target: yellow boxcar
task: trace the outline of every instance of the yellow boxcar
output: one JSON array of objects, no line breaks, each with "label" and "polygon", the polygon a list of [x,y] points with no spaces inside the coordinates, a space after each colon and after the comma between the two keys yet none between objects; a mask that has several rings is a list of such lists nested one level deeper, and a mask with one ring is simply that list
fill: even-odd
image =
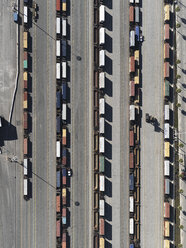
[{"label": "yellow boxcar", "polygon": [[164,7],[164,21],[169,21],[170,19],[170,5],[168,4],[167,3]]},{"label": "yellow boxcar", "polygon": [[164,248],[170,248],[170,241],[168,240],[164,240]]},{"label": "yellow boxcar", "polygon": [[63,0],[62,3],[62,11],[66,12],[66,0]]},{"label": "yellow boxcar", "polygon": [[105,248],[105,239],[102,237],[100,237],[99,242],[99,248]]},{"label": "yellow boxcar", "polygon": [[28,47],[28,32],[24,32],[23,35],[23,46],[26,50]]},{"label": "yellow boxcar", "polygon": [[137,69],[136,73],[136,77],[135,75],[134,80],[135,84],[139,84],[139,69]]},{"label": "yellow boxcar", "polygon": [[139,64],[139,50],[135,50],[134,56],[136,61],[138,61]]},{"label": "yellow boxcar", "polygon": [[170,143],[168,142],[164,142],[164,157],[170,157]]},{"label": "yellow boxcar", "polygon": [[28,75],[26,71],[24,72],[23,73],[23,80],[26,81],[27,81],[28,77]]},{"label": "yellow boxcar", "polygon": [[170,225],[169,221],[164,221],[164,235],[165,237],[169,237],[170,235]]}]

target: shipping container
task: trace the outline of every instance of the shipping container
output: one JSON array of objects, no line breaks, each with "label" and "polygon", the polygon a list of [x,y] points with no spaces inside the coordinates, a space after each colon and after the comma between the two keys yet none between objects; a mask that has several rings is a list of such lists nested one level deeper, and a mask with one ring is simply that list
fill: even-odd
[{"label": "shipping container", "polygon": [[105,119],[102,117],[100,117],[99,128],[99,130],[100,134],[104,134],[105,132]]},{"label": "shipping container", "polygon": [[105,234],[105,222],[103,218],[100,218],[99,221],[99,235],[104,236]]},{"label": "shipping container", "polygon": [[164,97],[168,99],[169,99],[170,93],[170,87],[169,82],[170,81],[166,80],[164,82]]},{"label": "shipping container", "polygon": [[129,92],[129,96],[131,97],[135,97],[135,86],[134,81],[130,81],[129,84],[130,91]]},{"label": "shipping container", "polygon": [[56,56],[59,57],[61,56],[61,49],[60,40],[56,40]]},{"label": "shipping container", "polygon": [[170,241],[168,240],[164,240],[164,248],[170,248]]},{"label": "shipping container", "polygon": [[105,65],[105,50],[100,50],[99,53],[99,65],[100,67],[104,67]]},{"label": "shipping container", "polygon": [[56,212],[59,213],[60,213],[61,209],[61,199],[60,195],[57,195],[56,198]]},{"label": "shipping container", "polygon": [[135,72],[135,63],[134,56],[131,56],[129,59],[129,71],[130,73],[133,72],[131,73]]},{"label": "shipping container", "polygon": [[132,218],[130,218],[129,232],[129,234],[133,235],[134,233],[134,219]]},{"label": "shipping container", "polygon": [[56,63],[56,79],[61,79],[61,67],[60,63]]},{"label": "shipping container", "polygon": [[164,236],[168,238],[170,235],[170,225],[169,221],[164,221]]},{"label": "shipping container", "polygon": [[169,105],[167,104],[165,105],[164,106],[164,119],[165,121],[169,121],[170,119],[170,112]]},{"label": "shipping container", "polygon": [[24,178],[24,196],[25,198],[28,197],[28,179],[26,178]]},{"label": "shipping container", "polygon": [[104,216],[105,214],[105,200],[104,199],[100,199],[99,202],[99,212],[100,216]]},{"label": "shipping container", "polygon": [[100,173],[104,173],[105,169],[105,157],[103,155],[99,155],[99,171]]},{"label": "shipping container", "polygon": [[67,20],[64,18],[62,18],[62,36],[64,36],[64,38],[67,34]]},{"label": "shipping container", "polygon": [[27,176],[28,176],[28,159],[26,158],[24,158],[24,175]]},{"label": "shipping container", "polygon": [[169,34],[170,36],[169,31],[170,33],[169,28],[169,24],[165,24],[164,27],[164,40],[169,40]]},{"label": "shipping container", "polygon": [[134,189],[134,174],[133,173],[129,175],[129,187],[130,191],[133,191]]},{"label": "shipping container", "polygon": [[105,190],[105,176],[103,175],[99,175],[99,190],[102,192],[106,191]]},{"label": "shipping container", "polygon": [[99,10],[99,22],[101,23],[105,22],[105,6],[104,5],[100,5]]},{"label": "shipping container", "polygon": [[59,158],[60,158],[61,154],[61,146],[60,141],[56,141],[56,157]]},{"label": "shipping container", "polygon": [[100,98],[99,101],[99,113],[100,115],[104,115],[105,113],[105,99],[104,98]]},{"label": "shipping container", "polygon": [[138,10],[140,10],[138,6],[136,6],[135,9],[135,22],[138,23],[139,23],[140,19],[140,11]]},{"label": "shipping container", "polygon": [[99,88],[101,89],[105,88],[105,72],[100,72],[99,75]]},{"label": "shipping container", "polygon": [[67,150],[64,146],[62,149],[62,165],[66,166],[67,160]]},{"label": "shipping container", "polygon": [[62,0],[62,11],[65,12],[66,12],[67,8],[66,0]]},{"label": "shipping container", "polygon": [[134,47],[135,45],[135,32],[136,31],[132,30],[130,32],[130,47]]},{"label": "shipping container", "polygon": [[168,78],[169,76],[170,69],[169,66],[169,62],[164,62],[164,78]]},{"label": "shipping container", "polygon": [[67,173],[66,168],[62,168],[62,184],[65,185],[66,185],[66,179]]},{"label": "shipping container", "polygon": [[62,201],[63,205],[66,205],[66,198],[67,192],[66,188],[63,188],[62,191]]},{"label": "shipping container", "polygon": [[169,139],[170,137],[170,128],[169,123],[165,123],[164,126],[164,139]]},{"label": "shipping container", "polygon": [[170,20],[170,5],[169,4],[165,4],[164,9],[164,21],[167,22]]},{"label": "shipping container", "polygon": [[164,218],[170,218],[170,204],[168,202],[164,202]]},{"label": "shipping container", "polygon": [[28,138],[24,138],[24,155],[27,155],[28,153]]},{"label": "shipping container", "polygon": [[105,28],[103,27],[102,26],[99,30],[99,44],[101,45],[105,44]]},{"label": "shipping container", "polygon": [[23,48],[26,49],[28,48],[28,32],[24,32],[23,35]]},{"label": "shipping container", "polygon": [[61,34],[61,18],[57,17],[56,20],[56,34],[59,35]]},{"label": "shipping container", "polygon": [[60,12],[61,10],[61,6],[59,5],[61,5],[60,1],[62,0],[56,0],[56,11]]},{"label": "shipping container", "polygon": [[132,169],[134,168],[134,155],[133,151],[130,151],[129,156],[129,168]]},{"label": "shipping container", "polygon": [[68,129],[64,128],[62,130],[62,145],[65,145],[66,147],[67,143],[67,130]]},{"label": "shipping container", "polygon": [[129,201],[129,210],[132,214],[134,211],[134,196],[130,196]]},{"label": "shipping container", "polygon": [[62,224],[65,225],[66,225],[67,221],[66,218],[66,214],[67,210],[66,207],[63,207],[62,210]]},{"label": "shipping container", "polygon": [[56,184],[57,188],[60,188],[61,186],[61,176],[60,171],[57,171],[56,174]]},{"label": "shipping container", "polygon": [[167,43],[164,43],[164,57],[165,61],[167,59],[169,59],[169,49],[170,51],[169,43],[165,42]]},{"label": "shipping container", "polygon": [[139,43],[140,37],[140,30],[139,26],[136,26],[135,29],[135,33],[136,39]]},{"label": "shipping container", "polygon": [[56,118],[56,129],[57,133],[60,133],[61,131],[61,118],[62,117],[58,116]]},{"label": "shipping container", "polygon": [[99,151],[100,153],[104,153],[105,151],[105,138],[103,137],[99,137]]},{"label": "shipping container", "polygon": [[60,91],[57,91],[56,94],[56,107],[57,109],[61,109],[61,95]]},{"label": "shipping container", "polygon": [[134,6],[130,6],[129,9],[129,20],[130,22],[134,22]]},{"label": "shipping container", "polygon": [[164,179],[164,191],[165,195],[169,195],[170,193],[170,183],[169,179],[165,178],[167,179]]},{"label": "shipping container", "polygon": [[61,86],[62,90],[62,97],[63,101],[66,101],[67,99],[67,84],[66,83],[62,83],[62,88]]},{"label": "shipping container", "polygon": [[62,56],[65,57],[66,57],[67,53],[67,41],[66,40],[62,40]]},{"label": "shipping container", "polygon": [[27,89],[28,85],[28,72],[26,71],[24,71],[23,74],[24,85],[24,89]]},{"label": "shipping container", "polygon": [[27,130],[28,128],[28,112],[24,111],[24,116],[23,114],[24,120],[23,121],[24,125],[24,129]]},{"label": "shipping container", "polygon": [[164,141],[164,157],[169,158],[170,156],[170,144],[167,140],[165,143]]},{"label": "shipping container", "polygon": [[103,237],[99,237],[99,248],[105,248],[105,239]]},{"label": "shipping container", "polygon": [[27,24],[28,22],[28,7],[26,6],[24,6],[24,23]]},{"label": "shipping container", "polygon": [[164,160],[164,176],[170,176],[170,164],[169,160]]},{"label": "shipping container", "polygon": [[67,121],[67,105],[68,104],[64,103],[62,105],[62,119],[63,121]]},{"label": "shipping container", "polygon": [[135,121],[135,106],[134,105],[130,105],[130,121]]},{"label": "shipping container", "polygon": [[56,220],[56,237],[60,238],[61,236],[61,225],[60,220]]}]

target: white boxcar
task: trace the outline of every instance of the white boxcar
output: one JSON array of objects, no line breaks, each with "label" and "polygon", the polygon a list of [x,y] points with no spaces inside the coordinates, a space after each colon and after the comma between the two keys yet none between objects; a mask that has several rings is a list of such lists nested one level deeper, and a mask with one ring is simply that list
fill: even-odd
[{"label": "white boxcar", "polygon": [[129,231],[129,233],[133,235],[134,233],[134,219],[132,218],[130,218]]},{"label": "white boxcar", "polygon": [[170,112],[169,105],[165,105],[164,108],[164,119],[165,121],[169,121],[170,119]]},{"label": "white boxcar", "polygon": [[26,157],[24,160],[24,175],[27,176],[28,174],[28,159]]},{"label": "white boxcar", "polygon": [[134,196],[130,196],[130,200],[129,198],[130,201],[129,204],[130,202],[129,209],[132,214],[134,211]]},{"label": "white boxcar", "polygon": [[60,40],[56,40],[56,56],[59,57],[61,56],[61,45],[60,42],[61,44]]},{"label": "white boxcar", "polygon": [[164,193],[168,195],[170,194],[170,183],[169,179],[165,178],[167,179],[164,179]]},{"label": "white boxcar", "polygon": [[105,151],[105,138],[103,137],[99,137],[99,151],[100,153],[104,153]]},{"label": "white boxcar", "polygon": [[100,216],[104,216],[105,214],[105,200],[104,199],[100,199],[99,202],[99,210]]},{"label": "white boxcar", "polygon": [[99,190],[103,192],[105,191],[105,176],[104,175],[100,175],[99,178]]},{"label": "white boxcar", "polygon": [[60,63],[56,63],[56,79],[61,79],[61,68]]},{"label": "white boxcar", "polygon": [[135,119],[135,106],[134,105],[130,105],[130,121],[134,121]]},{"label": "white boxcar", "polygon": [[101,45],[105,44],[105,28],[103,27],[102,26],[99,30],[99,44]]},{"label": "white boxcar", "polygon": [[63,62],[62,63],[62,78],[66,78],[67,72],[67,62],[65,61]]},{"label": "white boxcar", "polygon": [[105,21],[105,6],[104,5],[100,5],[99,10],[99,22],[102,23]]},{"label": "white boxcar", "polygon": [[65,121],[66,121],[67,117],[67,104],[63,103],[62,106],[62,120]]},{"label": "white boxcar", "polygon": [[101,67],[105,66],[105,50],[100,50],[99,53],[99,66]]},{"label": "white boxcar", "polygon": [[165,123],[164,126],[164,139],[169,139],[170,137],[170,128],[169,123]]},{"label": "white boxcar", "polygon": [[102,117],[100,117],[100,121],[99,130],[100,134],[104,134],[105,132],[105,119]]},{"label": "white boxcar", "polygon": [[61,34],[61,20],[58,16],[56,19],[56,34]]},{"label": "white boxcar", "polygon": [[61,149],[61,146],[60,141],[56,141],[56,157],[59,158],[60,158],[61,152],[60,153]]},{"label": "white boxcar", "polygon": [[62,36],[66,36],[67,34],[67,20],[64,18],[62,18]]},{"label": "white boxcar", "polygon": [[28,179],[24,179],[24,196],[28,196]]},{"label": "white boxcar", "polygon": [[104,115],[105,113],[105,99],[104,98],[100,98],[99,101],[99,113],[100,115]]},{"label": "white boxcar", "polygon": [[130,47],[134,47],[135,45],[135,31],[133,30],[131,31],[130,32]]},{"label": "white boxcar", "polygon": [[140,11],[139,13],[139,7],[137,5],[135,8],[135,22],[138,23],[139,23],[139,15]]},{"label": "white boxcar", "polygon": [[26,6],[24,6],[24,23],[28,23],[28,7]]},{"label": "white boxcar", "polygon": [[100,72],[99,75],[99,88],[102,89],[100,88],[105,88],[105,72]]},{"label": "white boxcar", "polygon": [[170,176],[170,164],[169,160],[164,160],[164,176]]}]

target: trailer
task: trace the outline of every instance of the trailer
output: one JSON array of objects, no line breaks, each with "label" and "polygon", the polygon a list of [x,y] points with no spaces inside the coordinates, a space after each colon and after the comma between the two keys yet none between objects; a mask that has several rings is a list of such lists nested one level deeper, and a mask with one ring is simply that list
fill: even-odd
[{"label": "trailer", "polygon": [[60,80],[61,78],[61,67],[60,63],[56,63],[56,79]]},{"label": "trailer", "polygon": [[99,188],[100,192],[104,192],[105,190],[105,176],[103,175],[99,175]]},{"label": "trailer", "polygon": [[61,146],[60,141],[56,141],[56,157],[59,158],[61,157]]},{"label": "trailer", "polygon": [[99,202],[99,212],[100,216],[104,216],[105,214],[105,200],[104,199],[100,199]]},{"label": "trailer", "polygon": [[24,158],[24,164],[23,162],[24,168],[24,176],[28,176],[28,158]]},{"label": "trailer", "polygon": [[99,87],[100,89],[104,89],[105,87],[105,72],[100,72],[99,75]]},{"label": "trailer", "polygon": [[102,117],[100,117],[99,128],[99,132],[100,134],[104,134],[105,132],[105,119]]},{"label": "trailer", "polygon": [[170,175],[170,164],[169,160],[164,160],[164,176],[167,177],[165,176],[169,177]]},{"label": "trailer", "polygon": [[105,22],[105,6],[104,5],[100,5],[99,10],[99,23],[101,23]]},{"label": "trailer", "polygon": [[105,65],[105,50],[99,50],[99,65],[100,67],[104,67]]},{"label": "trailer", "polygon": [[102,26],[99,30],[99,45],[104,45],[105,43],[105,28],[103,27]]},{"label": "trailer", "polygon": [[63,18],[62,19],[62,35],[64,38],[67,34],[67,19]]},{"label": "trailer", "polygon": [[56,40],[56,56],[59,57],[61,56],[60,41],[61,40]]},{"label": "trailer", "polygon": [[105,151],[105,138],[101,136],[100,138],[99,136],[99,151],[100,153],[104,153]]},{"label": "trailer", "polygon": [[56,19],[56,34],[59,35],[61,34],[61,19],[62,18],[58,17]]}]

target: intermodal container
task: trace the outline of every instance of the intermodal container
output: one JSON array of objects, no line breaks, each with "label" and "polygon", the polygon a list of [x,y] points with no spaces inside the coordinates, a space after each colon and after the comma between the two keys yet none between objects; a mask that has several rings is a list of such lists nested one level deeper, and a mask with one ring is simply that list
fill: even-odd
[{"label": "intermodal container", "polygon": [[105,239],[102,237],[100,237],[99,240],[99,248],[105,248]]},{"label": "intermodal container", "polygon": [[28,153],[28,138],[24,138],[24,155],[27,155]]},{"label": "intermodal container", "polygon": [[169,24],[165,24],[164,27],[164,40],[169,40],[169,34],[170,36],[169,31],[170,33],[169,28]]},{"label": "intermodal container", "polygon": [[99,75],[99,87],[100,89],[105,88],[105,72],[100,72]]},{"label": "intermodal container", "polygon": [[64,207],[62,209],[62,224],[65,225],[66,225],[67,222],[66,217],[67,213],[66,215],[67,209],[68,208]]},{"label": "intermodal container", "polygon": [[97,110],[94,110],[94,125],[95,129],[98,129],[98,122],[99,114]]},{"label": "intermodal container", "polygon": [[99,10],[99,22],[101,23],[105,22],[105,6],[104,5],[100,5]]},{"label": "intermodal container", "polygon": [[67,7],[66,2],[66,0],[62,0],[62,11],[65,12],[66,12]]},{"label": "intermodal container", "polygon": [[56,198],[56,212],[59,213],[60,213],[61,209],[61,205],[60,202],[61,204],[61,199],[60,195],[57,195]]},{"label": "intermodal container", "polygon": [[104,115],[105,113],[105,99],[104,98],[100,98],[99,101],[99,113],[100,115]]},{"label": "intermodal container", "polygon": [[27,49],[28,47],[28,32],[24,32],[23,35],[23,45],[24,49]]},{"label": "intermodal container", "polygon": [[56,118],[56,129],[57,133],[60,133],[61,131],[61,118],[62,117],[58,116]]},{"label": "intermodal container", "polygon": [[24,97],[23,108],[26,109],[28,108],[28,94],[26,90],[24,93]]},{"label": "intermodal container", "polygon": [[60,141],[56,141],[56,157],[59,158],[60,158],[61,154],[61,146]]},{"label": "intermodal container", "polygon": [[130,89],[129,93],[130,97],[135,97],[135,85],[134,81],[130,81],[129,85]]},{"label": "intermodal container", "polygon": [[56,11],[60,12],[61,10],[61,8],[60,3],[61,5],[60,1],[61,0],[56,0]]},{"label": "intermodal container", "polygon": [[130,6],[129,9],[129,20],[130,22],[134,22],[134,6]]},{"label": "intermodal container", "polygon": [[64,38],[67,34],[67,20],[64,18],[62,18],[62,35]]},{"label": "intermodal container", "polygon": [[67,173],[66,168],[62,168],[62,184],[65,185],[66,185],[66,177]]},{"label": "intermodal container", "polygon": [[139,8],[137,5],[135,8],[135,22],[138,23],[139,23],[140,19],[139,16],[140,18],[140,13]]},{"label": "intermodal container", "polygon": [[99,171],[100,173],[104,173],[105,169],[105,157],[102,155],[100,155],[99,158]]},{"label": "intermodal container", "polygon": [[135,72],[135,63],[134,56],[131,56],[129,59],[129,72],[131,73]]},{"label": "intermodal container", "polygon": [[68,104],[64,103],[62,105],[62,120],[66,122],[67,120],[67,105]]},{"label": "intermodal container", "polygon": [[56,34],[59,35],[61,34],[61,19],[62,18],[58,17],[56,19]]},{"label": "intermodal container", "polygon": [[164,98],[165,96],[168,100],[169,99],[170,93],[170,87],[169,82],[170,81],[166,80],[164,82]]},{"label": "intermodal container", "polygon": [[104,153],[105,151],[105,138],[101,136],[100,138],[99,136],[99,151],[100,153]]},{"label": "intermodal container", "polygon": [[169,160],[164,160],[164,174],[165,178],[167,175],[169,178],[170,174],[170,164]]},{"label": "intermodal container", "polygon": [[129,187],[130,191],[133,191],[134,189],[134,174],[130,174],[129,177]]},{"label": "intermodal container", "polygon": [[135,248],[134,245],[135,244],[130,244],[129,248]]},{"label": "intermodal container", "polygon": [[169,238],[170,234],[170,222],[168,221],[164,221],[164,237]]},{"label": "intermodal container", "polygon": [[65,145],[66,147],[67,143],[67,130],[68,129],[64,128],[62,130],[62,145]]},{"label": "intermodal container", "polygon": [[134,168],[134,154],[132,150],[129,154],[129,168],[132,169]]},{"label": "intermodal container", "polygon": [[63,39],[62,42],[62,56],[65,57],[66,57],[67,51],[67,44],[66,40]]},{"label": "intermodal container", "polygon": [[24,89],[27,89],[28,85],[28,75],[27,71],[24,71],[23,74],[24,85]]},{"label": "intermodal container", "polygon": [[169,62],[164,62],[164,78],[168,78],[169,76]]},{"label": "intermodal container", "polygon": [[66,166],[67,160],[67,150],[64,146],[62,149],[62,165]]},{"label": "intermodal container", "polygon": [[56,107],[57,109],[61,109],[61,95],[60,91],[57,91],[56,94]]},{"label": "intermodal container", "polygon": [[27,176],[28,176],[28,159],[26,158],[24,158],[24,175]]},{"label": "intermodal container", "polygon": [[105,176],[104,175],[100,175],[99,178],[99,190],[102,192],[106,191],[105,190]]},{"label": "intermodal container", "polygon": [[164,202],[164,218],[170,218],[170,204],[168,202]]},{"label": "intermodal container", "polygon": [[56,223],[56,237],[59,237],[57,238],[61,237],[61,225],[60,220],[57,220]]},{"label": "intermodal container", "polygon": [[99,202],[99,210],[100,216],[104,216],[105,214],[105,200],[104,199],[100,199]]},{"label": "intermodal container", "polygon": [[169,59],[169,49],[170,51],[169,43],[165,42],[167,43],[164,43],[164,59]]},{"label": "intermodal container", "polygon": [[100,218],[99,221],[99,234],[102,236],[106,235],[105,234],[105,222],[103,218]]},{"label": "intermodal container", "polygon": [[27,130],[28,128],[28,112],[25,111],[23,116],[24,118],[24,122],[23,120],[24,125],[24,129]]},{"label": "intermodal container", "polygon": [[134,131],[132,130],[130,130],[129,137],[129,143],[132,148],[134,145]]},{"label": "intermodal container", "polygon": [[94,170],[98,171],[99,169],[99,158],[98,154],[94,154]]},{"label": "intermodal container", "polygon": [[169,179],[165,178],[167,179],[164,179],[164,193],[165,195],[169,195],[170,193],[170,183]]},{"label": "intermodal container", "polygon": [[61,176],[60,171],[57,171],[56,174],[56,184],[57,188],[60,188],[61,186]]},{"label": "intermodal container", "polygon": [[63,205],[66,205],[66,188],[63,188],[62,191],[62,201]]}]

